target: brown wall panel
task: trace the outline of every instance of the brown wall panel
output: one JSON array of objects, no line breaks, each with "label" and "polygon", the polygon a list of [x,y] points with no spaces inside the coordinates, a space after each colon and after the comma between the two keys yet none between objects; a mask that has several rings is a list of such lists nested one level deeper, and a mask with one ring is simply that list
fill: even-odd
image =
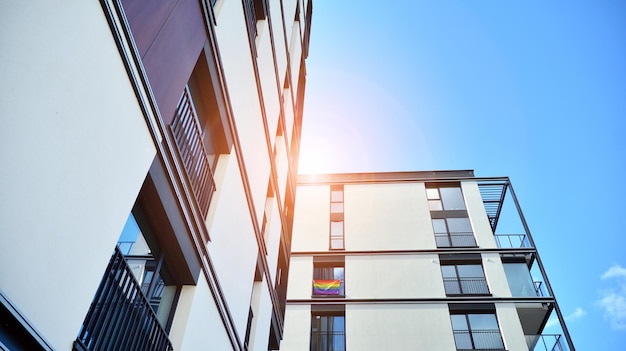
[{"label": "brown wall panel", "polygon": [[168,18],[175,6],[181,0],[122,0],[124,11],[130,25],[134,39],[140,54],[143,57],[151,45]]},{"label": "brown wall panel", "polygon": [[[158,0],[154,5],[145,6],[153,1],[124,0],[125,11],[131,23],[131,29],[136,40],[141,40],[142,47],[146,46],[146,52],[141,54],[144,67],[147,74],[162,117],[166,123],[170,123],[179,99],[205,43],[207,36],[201,7],[199,0],[186,0],[170,1]],[[154,40],[149,38],[154,35]],[[173,7],[169,10],[173,2]]]}]

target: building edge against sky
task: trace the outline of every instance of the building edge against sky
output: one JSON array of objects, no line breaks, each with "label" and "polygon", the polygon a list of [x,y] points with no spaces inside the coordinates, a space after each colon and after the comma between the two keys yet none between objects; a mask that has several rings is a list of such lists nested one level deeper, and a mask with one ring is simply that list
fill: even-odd
[{"label": "building edge against sky", "polygon": [[418,347],[429,350],[575,350],[533,240],[508,177],[478,178],[469,170],[454,171],[433,171],[299,175],[288,288],[285,336],[280,350],[289,351],[309,349],[313,351],[378,350],[383,349],[406,350]]},{"label": "building edge against sky", "polygon": [[110,349],[195,350],[208,345],[215,350],[277,350],[282,337],[294,201],[312,4],[310,0],[182,0],[166,2],[147,2],[136,0],[66,1],[62,2],[13,2],[0,4],[0,76],[0,115],[4,126],[0,132],[0,307],[0,345],[12,350],[106,350]]}]

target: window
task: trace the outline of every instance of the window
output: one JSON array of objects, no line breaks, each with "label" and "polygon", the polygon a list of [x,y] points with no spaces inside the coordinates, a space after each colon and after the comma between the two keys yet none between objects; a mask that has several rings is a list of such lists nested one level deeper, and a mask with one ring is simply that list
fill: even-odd
[{"label": "window", "polygon": [[345,312],[329,312],[313,311],[311,322],[311,336],[310,351],[345,351]]},{"label": "window", "polygon": [[313,288],[313,296],[345,296],[344,266],[343,259],[340,263],[339,261],[316,262],[314,257]]},{"label": "window", "polygon": [[331,185],[330,204],[330,249],[344,249],[344,194],[343,185]]},{"label": "window", "polygon": [[459,218],[433,218],[432,223],[437,247],[476,247],[476,242],[472,230],[469,218],[463,217]]},{"label": "window", "polygon": [[167,275],[163,266],[163,255],[156,255],[150,247],[146,239],[146,234],[140,227],[136,220],[135,215],[131,213],[128,218],[118,242],[118,247],[124,256],[135,278],[140,285],[140,289],[147,298],[160,323],[166,328],[170,322],[170,313],[173,307],[174,296],[178,294],[178,287],[174,285],[167,286],[162,276]]},{"label": "window", "polygon": [[464,210],[466,209],[461,189],[460,187],[427,187],[426,192],[430,211],[439,211]]},{"label": "window", "polygon": [[484,273],[481,264],[442,264],[441,267],[445,291],[447,295],[484,295],[489,294],[489,291]]},{"label": "window", "polygon": [[451,321],[457,350],[504,350],[504,346],[495,313],[489,312],[455,313],[451,311]]}]

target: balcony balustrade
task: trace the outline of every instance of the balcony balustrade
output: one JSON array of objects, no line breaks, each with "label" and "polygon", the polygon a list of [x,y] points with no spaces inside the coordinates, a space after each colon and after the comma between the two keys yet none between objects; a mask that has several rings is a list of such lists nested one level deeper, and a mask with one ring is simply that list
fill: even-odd
[{"label": "balcony balustrade", "polygon": [[463,277],[459,278],[447,277],[443,279],[445,288],[446,294],[451,295],[485,295],[489,294],[489,291],[485,277]]},{"label": "balcony balustrade", "polygon": [[457,350],[504,350],[504,346],[500,331],[496,329],[497,330],[454,330],[454,336]]},{"label": "balcony balustrade", "polygon": [[323,332],[311,332],[311,351],[345,351],[345,331],[326,332],[322,331]]},{"label": "balcony balustrade", "polygon": [[496,234],[495,237],[497,244],[499,248],[530,248],[531,246],[529,240],[525,234]]},{"label": "balcony balustrade", "polygon": [[167,351],[174,350],[164,329],[160,325],[148,299],[142,293],[140,284],[136,280],[121,251],[116,247],[103,279],[100,284],[77,339],[74,344],[74,350],[136,350]]},{"label": "balcony balustrade", "polygon": [[214,181],[211,169],[211,163],[203,142],[202,131],[189,89],[185,88],[176,110],[176,113],[170,126],[171,132],[175,140],[179,155],[184,165],[189,182],[193,190],[198,205],[201,210],[203,215],[207,213],[211,197],[215,189]]},{"label": "balcony balustrade", "polygon": [[459,232],[457,233],[436,233],[435,236],[437,247],[441,248],[444,247],[476,247],[476,243],[473,232]]},{"label": "balcony balustrade", "polygon": [[570,351],[570,350],[561,334],[543,334],[541,335],[526,335],[526,340],[530,351]]}]

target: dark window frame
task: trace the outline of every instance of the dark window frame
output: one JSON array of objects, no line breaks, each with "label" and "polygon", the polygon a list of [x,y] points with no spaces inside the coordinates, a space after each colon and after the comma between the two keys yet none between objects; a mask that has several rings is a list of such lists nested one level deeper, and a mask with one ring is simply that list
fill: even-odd
[{"label": "dark window frame", "polygon": [[[330,212],[329,235],[329,250],[345,250],[345,222],[344,218],[345,208],[345,193],[343,185],[331,185],[330,190],[330,206],[329,210]],[[333,193],[337,192],[341,192],[341,200],[333,199]],[[341,204],[341,211],[333,212],[333,204],[337,205]],[[340,226],[341,233],[339,234],[333,233],[334,227]]]}]

